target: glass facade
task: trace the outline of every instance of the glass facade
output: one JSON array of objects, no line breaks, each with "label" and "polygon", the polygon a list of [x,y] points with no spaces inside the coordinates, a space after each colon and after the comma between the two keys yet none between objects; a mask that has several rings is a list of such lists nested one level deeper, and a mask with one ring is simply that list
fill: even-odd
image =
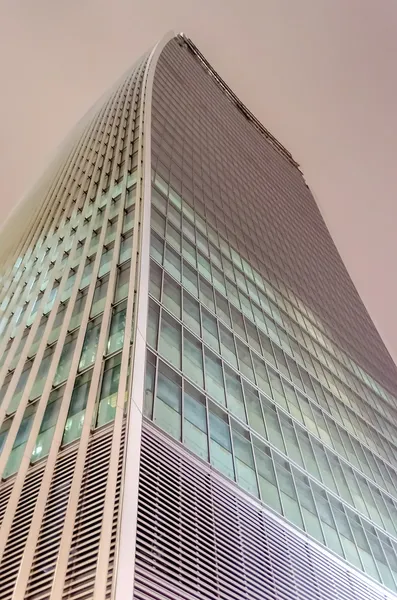
[{"label": "glass facade", "polygon": [[[25,224],[13,223],[2,250],[0,338],[0,493],[2,598],[54,599],[63,598],[247,598],[397,598],[397,373],[352,284],[295,161],[231,92],[189,39],[181,35],[168,38],[140,61],[82,122],[59,161],[50,169],[47,187],[40,186]],[[253,566],[252,547],[262,559],[262,570]],[[225,583],[228,570],[240,576]],[[234,521],[237,532],[225,525]]]}]

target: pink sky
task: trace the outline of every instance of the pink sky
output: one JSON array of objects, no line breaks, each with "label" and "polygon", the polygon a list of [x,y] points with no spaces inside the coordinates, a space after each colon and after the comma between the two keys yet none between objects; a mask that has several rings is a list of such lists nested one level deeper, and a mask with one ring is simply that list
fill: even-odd
[{"label": "pink sky", "polygon": [[231,0],[179,0],[136,2],[132,0],[0,0],[0,71],[2,80],[0,142],[0,223],[39,176],[58,145],[80,117],[110,84],[145,50],[168,30],[185,31],[241,99],[274,135],[289,149],[300,164],[356,286],[393,357],[397,360],[397,324],[396,311],[397,281],[397,177],[396,173],[397,145],[397,3],[393,0]]}]

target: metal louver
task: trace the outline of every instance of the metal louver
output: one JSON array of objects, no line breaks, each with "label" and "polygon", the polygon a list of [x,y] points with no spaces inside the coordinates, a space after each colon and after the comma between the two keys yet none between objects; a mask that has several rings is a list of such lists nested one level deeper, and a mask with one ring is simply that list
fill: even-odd
[{"label": "metal louver", "polygon": [[[95,579],[95,569],[99,547],[113,430],[113,423],[97,431],[90,440],[78,505],[77,514],[62,599],[66,600],[92,598]],[[60,453],[52,481],[38,543],[36,547],[29,580],[25,596],[25,600],[45,600],[50,597],[51,589],[67,505],[69,500],[69,494],[78,448],[76,443]],[[0,596],[1,600],[7,600],[12,597],[13,589],[24,550],[39,487],[44,469],[44,463],[30,470],[20,499],[1,567],[1,583]],[[109,598],[112,582],[114,553],[119,502],[124,435],[123,433],[112,532],[112,542],[109,562],[107,594]],[[0,498],[0,507],[6,502],[12,488],[13,479],[9,486],[3,490],[4,497]]]},{"label": "metal louver", "polygon": [[257,503],[251,501],[207,466],[200,463],[175,443],[167,440],[154,426],[145,423],[142,442],[135,583],[135,600],[192,600],[196,599],[259,600],[267,599],[290,600],[294,599],[309,600],[380,600],[388,597],[387,592],[366,583],[360,575],[315,547],[311,542],[280,523]]}]

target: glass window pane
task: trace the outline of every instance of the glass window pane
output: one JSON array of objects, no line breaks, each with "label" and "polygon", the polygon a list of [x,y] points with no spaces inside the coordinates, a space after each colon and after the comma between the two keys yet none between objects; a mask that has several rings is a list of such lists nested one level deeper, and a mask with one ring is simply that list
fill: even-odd
[{"label": "glass window pane", "polygon": [[282,504],[286,518],[302,529],[303,529],[303,521],[297,498],[295,487],[288,463],[276,455],[274,455],[276,471],[280,489]]},{"label": "glass window pane", "polygon": [[162,269],[152,260],[150,263],[150,271],[149,292],[155,299],[160,300],[161,290]]},{"label": "glass window pane", "polygon": [[180,370],[181,364],[181,327],[179,323],[163,310],[162,312],[160,333],[159,348],[159,352],[170,362]]},{"label": "glass window pane", "polygon": [[171,276],[175,278],[178,281],[180,281],[181,269],[181,259],[180,255],[176,253],[173,249],[166,245],[164,264],[165,270],[169,272]]},{"label": "glass window pane", "polygon": [[145,377],[145,393],[143,410],[144,416],[145,416],[151,419],[153,416],[154,392],[155,378],[155,372],[156,358],[152,353],[148,351],[147,354],[146,370]]},{"label": "glass window pane", "polygon": [[43,418],[37,438],[35,446],[32,453],[31,461],[34,462],[49,454],[52,441],[64,392],[64,385],[50,394],[47,406]]},{"label": "glass window pane", "polygon": [[189,385],[185,383],[184,404],[184,442],[189,449],[205,460],[208,460],[208,448],[207,427],[205,401],[205,397],[200,394]]},{"label": "glass window pane", "polygon": [[221,355],[237,369],[237,359],[235,346],[234,342],[234,338],[231,332],[224,327],[223,325],[219,324],[219,328],[221,344]]},{"label": "glass window pane", "polygon": [[101,326],[101,319],[97,319],[88,323],[80,359],[79,364],[79,370],[82,370],[94,363],[96,355],[98,345]]},{"label": "glass window pane", "polygon": [[270,387],[268,374],[265,362],[253,353],[252,357],[254,365],[255,373],[256,383],[261,390],[269,396],[272,396]]},{"label": "glass window pane", "polygon": [[249,379],[255,384],[255,379],[253,370],[252,365],[251,355],[248,346],[240,341],[237,337],[236,339],[236,344],[239,361],[239,369],[241,373],[242,373]]},{"label": "glass window pane", "polygon": [[5,478],[14,473],[17,472],[21,462],[33,422],[37,406],[37,403],[27,407],[15,438],[13,446],[3,473],[3,477]]},{"label": "glass window pane", "polygon": [[274,509],[277,513],[281,514],[282,512],[279,493],[272,459],[270,449],[258,440],[254,439],[254,446],[255,458],[258,471],[259,482],[262,501],[269,506]]},{"label": "glass window pane", "polygon": [[281,379],[279,375],[269,367],[268,371],[272,392],[273,397],[276,403],[286,409],[289,408],[286,401]]},{"label": "glass window pane", "polygon": [[125,262],[127,260],[131,259],[132,248],[133,240],[133,235],[131,234],[126,235],[128,236],[122,236],[120,246],[120,251],[118,263],[121,264]]},{"label": "glass window pane", "polygon": [[169,222],[167,223],[166,240],[178,251],[176,252],[180,252],[181,240],[181,235],[179,231]]},{"label": "glass window pane", "polygon": [[118,391],[120,377],[121,361],[122,353],[120,353],[105,362],[101,390],[99,400],[99,405],[97,421],[97,425],[98,427],[114,419],[114,416],[116,411]]},{"label": "glass window pane", "polygon": [[67,420],[65,426],[62,443],[64,445],[80,437],[84,421],[85,411],[91,379],[92,369],[76,379],[69,408]]},{"label": "glass window pane", "polygon": [[183,238],[183,244],[182,253],[184,258],[196,268],[197,260],[197,252],[195,246],[189,242],[186,238]]},{"label": "glass window pane", "polygon": [[126,303],[123,302],[115,307],[113,310],[107,347],[107,353],[109,354],[115,352],[123,347],[125,327],[126,321]]},{"label": "glass window pane", "polygon": [[231,326],[231,322],[228,301],[222,297],[219,293],[215,292],[216,304],[216,313],[220,319],[222,319],[230,328]]},{"label": "glass window pane", "polygon": [[[71,318],[69,324],[69,332],[80,326],[83,313],[87,296],[87,291],[79,292],[74,306]],[[59,333],[62,323],[64,315],[62,313],[58,322],[58,314],[54,323],[54,333],[51,333],[49,340],[50,343],[54,341],[58,338]],[[94,296],[94,300],[98,288],[96,285]]]},{"label": "glass window pane", "polygon": [[[48,342],[46,342],[50,344],[58,339],[61,328],[63,321],[67,308],[67,304],[65,305],[59,305],[58,307],[57,314],[50,333],[48,337]],[[35,346],[35,350],[31,349],[29,354],[33,355],[37,349],[42,337],[44,329],[40,326],[37,332],[33,345]],[[69,330],[72,330],[74,327],[73,318],[75,314],[75,310],[73,310],[72,317],[69,324]],[[76,299],[76,303],[74,309],[76,309],[76,304],[82,301],[81,295]],[[84,307],[86,295],[84,295],[83,300],[83,305]]]},{"label": "glass window pane", "polygon": [[286,445],[287,451],[288,456],[294,461],[298,463],[304,469],[304,465],[298,442],[297,436],[296,436],[292,421],[283,415],[279,414],[280,422],[282,429],[284,440]]},{"label": "glass window pane", "polygon": [[181,382],[180,377],[160,361],[159,368],[157,386],[157,392],[154,413],[154,420],[161,428],[180,441],[181,433]]},{"label": "glass window pane", "polygon": [[225,394],[221,360],[216,357],[216,356],[205,347],[205,360],[206,388],[209,395],[221,404],[225,406]]},{"label": "glass window pane", "polygon": [[162,264],[163,260],[164,248],[164,243],[152,230],[151,233],[151,237],[150,256],[160,264]]},{"label": "glass window pane", "polygon": [[218,335],[217,320],[208,312],[203,308],[202,309],[203,336],[204,341],[214,350],[219,353],[219,342]]},{"label": "glass window pane", "polygon": [[286,451],[281,430],[281,428],[277,414],[276,407],[266,399],[262,396],[262,405],[268,436],[269,441],[275,445],[279,450],[286,454]]},{"label": "glass window pane", "polygon": [[130,263],[127,263],[120,268],[118,273],[115,296],[115,303],[119,302],[128,296],[129,283],[130,275]]},{"label": "glass window pane", "polygon": [[[90,315],[91,318],[103,312],[105,306],[108,284],[108,276],[103,279],[97,282],[94,294]],[[79,316],[80,320],[79,325],[81,321],[82,309],[79,309]]]},{"label": "glass window pane", "polygon": [[185,330],[184,331],[184,350],[183,371],[186,376],[191,378],[193,382],[202,387],[204,387],[203,365],[202,352],[202,344],[194,337]]},{"label": "glass window pane", "polygon": [[266,439],[267,436],[261,407],[258,392],[254,388],[244,381],[243,383],[243,387],[246,405],[248,414],[249,426]]},{"label": "glass window pane", "polygon": [[211,463],[215,468],[228,477],[234,480],[235,476],[233,462],[231,447],[230,432],[229,426],[224,417],[218,414],[211,409],[209,413],[210,439],[210,445]]},{"label": "glass window pane", "polygon": [[[27,361],[19,378],[7,408],[6,410],[6,414],[9,415],[16,411],[18,407],[28,379],[32,366],[32,361]],[[10,379],[7,378],[4,385],[3,385],[0,393],[0,397],[4,397],[6,395],[9,383],[13,375],[10,375]]]},{"label": "glass window pane", "polygon": [[256,478],[253,456],[251,443],[250,443],[248,431],[243,433],[242,430],[239,434],[232,425],[233,444],[236,460],[237,480],[240,486],[255,496],[258,496],[258,486]]},{"label": "glass window pane", "polygon": [[294,469],[292,469],[292,474],[293,472],[297,492],[300,503],[306,531],[321,543],[325,544],[325,542],[315,504],[310,486],[309,481],[305,476]]},{"label": "glass window pane", "polygon": [[180,286],[165,273],[164,275],[163,292],[163,297],[162,301],[165,307],[168,308],[171,313],[178,318],[182,317],[181,316],[181,290]]},{"label": "glass window pane", "polygon": [[52,385],[57,385],[64,381],[68,378],[71,364],[73,357],[77,336],[76,334],[72,334],[66,338],[59,361]]},{"label": "glass window pane", "polygon": [[193,269],[184,261],[183,264],[183,276],[182,281],[185,288],[196,297],[198,297],[198,285],[197,272]]},{"label": "glass window pane", "polygon": [[232,413],[243,421],[247,422],[242,391],[240,377],[233,371],[229,368],[225,366],[226,391],[227,401],[227,406]]},{"label": "glass window pane", "polygon": [[200,299],[203,304],[207,307],[213,311],[215,311],[214,297],[213,292],[213,287],[209,284],[201,276],[199,277],[200,283]]},{"label": "glass window pane", "polygon": [[109,247],[104,247],[102,255],[98,273],[98,277],[101,277],[108,273],[110,270],[111,263],[113,255],[113,251],[114,247]]},{"label": "glass window pane", "polygon": [[200,336],[200,315],[199,304],[191,295],[184,291],[183,294],[183,322],[195,333]]},{"label": "glass window pane", "polygon": [[48,377],[48,373],[52,360],[54,349],[54,345],[52,347],[46,350],[40,364],[36,377],[29,394],[29,399],[32,400],[39,397],[42,393],[46,382]]}]

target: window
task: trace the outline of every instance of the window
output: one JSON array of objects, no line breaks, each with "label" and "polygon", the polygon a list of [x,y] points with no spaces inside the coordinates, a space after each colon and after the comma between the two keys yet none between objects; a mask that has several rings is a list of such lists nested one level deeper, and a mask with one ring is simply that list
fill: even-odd
[{"label": "window", "polygon": [[[32,366],[32,361],[27,361],[24,366],[23,370],[19,378],[7,408],[6,410],[6,414],[9,415],[16,411],[18,407],[24,391]],[[3,389],[4,391],[4,396],[6,394],[9,382],[7,378],[6,381],[1,390],[0,395],[3,395]],[[11,381],[12,376],[11,374],[10,379]]]},{"label": "window", "polygon": [[4,470],[3,477],[7,477],[18,471],[25,449],[29,436],[36,410],[37,404],[28,406],[25,410],[24,416],[21,422],[12,447],[6,466]]},{"label": "window", "polygon": [[263,502],[280,514],[282,512],[277,482],[270,450],[267,446],[254,437],[253,436],[254,450],[258,473],[261,498]]},{"label": "window", "polygon": [[230,431],[226,415],[218,409],[211,403],[209,413],[210,439],[210,448],[211,464],[218,470],[228,477],[234,480],[235,476],[234,469],[231,446]]},{"label": "window", "polygon": [[231,332],[224,327],[223,325],[219,324],[219,328],[221,344],[221,355],[237,369],[237,359],[235,346],[234,342],[234,338]]},{"label": "window", "polygon": [[289,464],[276,454],[273,454],[277,476],[279,484],[282,506],[285,517],[303,530],[303,521],[297,497],[296,491]]},{"label": "window", "polygon": [[154,421],[163,429],[178,440],[180,440],[181,434],[181,378],[175,372],[170,369],[160,360],[159,365],[157,385],[157,391],[154,415]]},{"label": "window", "polygon": [[277,411],[275,406],[265,398],[262,396],[262,405],[268,436],[269,441],[273,444],[282,452],[286,455],[286,451],[282,434],[280,423],[278,417]]},{"label": "window", "polygon": [[83,345],[79,363],[79,367],[78,367],[80,371],[86,368],[94,363],[97,351],[98,344],[101,327],[101,318],[93,320],[88,323]]},{"label": "window", "polygon": [[183,294],[183,321],[193,332],[199,336],[201,331],[200,324],[200,315],[199,304],[191,295],[184,291]]},{"label": "window", "polygon": [[252,448],[250,440],[249,433],[237,424],[236,422],[232,421],[232,431],[234,452],[236,461],[237,481],[242,488],[257,497],[259,496],[258,485],[255,470]]},{"label": "window", "polygon": [[254,383],[255,383],[254,371],[253,371],[250,351],[247,345],[243,343],[236,337],[236,345],[238,354],[240,371],[249,379]]},{"label": "window", "polygon": [[202,354],[202,345],[198,340],[185,330],[184,331],[183,373],[195,383],[201,387],[204,387],[203,363]]},{"label": "window", "polygon": [[107,346],[107,353],[110,354],[117,351],[123,347],[125,327],[126,323],[126,302],[121,302],[123,303],[117,305],[113,310]]},{"label": "window", "polygon": [[231,326],[231,322],[229,309],[229,305],[228,303],[219,293],[215,292],[216,304],[216,312],[219,318],[223,320],[230,328]]},{"label": "window", "polygon": [[234,415],[242,420],[242,421],[247,422],[246,418],[243,395],[242,392],[240,377],[229,368],[225,366],[226,393],[227,401],[227,405],[229,409]]},{"label": "window", "polygon": [[160,333],[159,352],[170,362],[179,369],[181,365],[181,325],[164,310],[162,312]]},{"label": "window", "polygon": [[40,365],[36,375],[36,377],[29,394],[29,400],[33,400],[41,395],[48,377],[48,372],[50,368],[54,350],[53,346],[45,351],[43,356],[40,362]]},{"label": "window", "polygon": [[164,269],[173,277],[178,281],[180,281],[181,273],[181,259],[179,255],[167,244],[166,246],[164,264]]},{"label": "window", "polygon": [[219,344],[217,323],[216,319],[208,312],[203,308],[202,309],[203,337],[204,341],[214,350],[219,353],[220,349]]},{"label": "window", "polygon": [[206,414],[205,397],[187,383],[185,383],[184,402],[184,412],[183,441],[188,448],[204,460],[208,460],[208,449],[207,426]]},{"label": "window", "polygon": [[182,279],[183,287],[185,288],[192,294],[196,297],[198,297],[198,285],[197,272],[193,269],[183,260],[183,275]]},{"label": "window", "polygon": [[160,300],[161,292],[162,269],[153,261],[150,261],[150,271],[149,292],[155,299]]},{"label": "window", "polygon": [[205,386],[208,394],[221,404],[225,406],[225,393],[221,361],[211,352],[205,347],[205,366],[206,384]]},{"label": "window", "polygon": [[113,420],[116,410],[119,384],[122,354],[120,353],[105,362],[101,390],[99,400],[99,404],[97,422],[98,427]]},{"label": "window", "polygon": [[151,419],[153,416],[154,392],[155,381],[156,365],[156,359],[154,355],[149,351],[147,351],[146,373],[145,376],[145,392],[144,401],[143,412],[145,416]]},{"label": "window", "polygon": [[65,387],[63,386],[50,394],[47,405],[40,428],[36,443],[32,453],[31,461],[34,462],[49,454],[53,437],[64,392]]},{"label": "window", "polygon": [[203,304],[207,307],[213,311],[215,311],[214,297],[213,292],[213,287],[209,284],[200,276],[200,299]]},{"label": "window", "polygon": [[181,290],[180,286],[165,273],[164,275],[163,292],[163,304],[175,317],[180,318],[181,316]]},{"label": "window", "polygon": [[[102,279],[97,281],[94,294],[92,305],[90,313],[90,317],[93,317],[103,312],[105,305],[108,286],[108,275]],[[78,308],[79,312],[79,325],[81,321],[82,309],[81,306]]]},{"label": "window", "polygon": [[118,274],[115,295],[115,303],[119,302],[128,296],[129,285],[130,275],[130,262],[126,263],[119,269]]},{"label": "window", "polygon": [[292,467],[292,472],[294,477],[295,483],[306,531],[321,543],[325,544],[325,542],[320,522],[313,497],[308,478]]},{"label": "window", "polygon": [[151,237],[150,256],[160,264],[162,264],[163,260],[164,248],[164,243],[152,230],[151,235]]},{"label": "window", "polygon": [[91,380],[92,371],[88,371],[76,379],[73,390],[63,436],[62,444],[67,444],[80,437],[84,421],[85,411]]},{"label": "window", "polygon": [[53,385],[58,385],[67,379],[69,375],[75,347],[77,336],[77,332],[68,336],[65,341],[54,378]]}]

